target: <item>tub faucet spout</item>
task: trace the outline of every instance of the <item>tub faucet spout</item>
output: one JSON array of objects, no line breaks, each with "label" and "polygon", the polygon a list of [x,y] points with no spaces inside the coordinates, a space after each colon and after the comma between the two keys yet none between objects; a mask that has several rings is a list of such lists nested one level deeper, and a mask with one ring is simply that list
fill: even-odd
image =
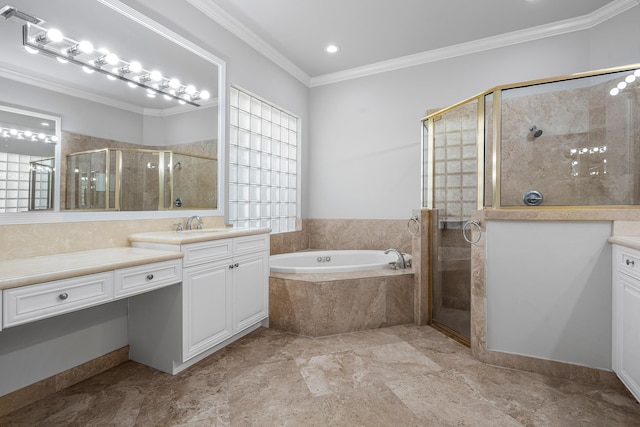
[{"label": "tub faucet spout", "polygon": [[397,268],[404,269],[406,268],[406,262],[404,257],[402,253],[397,249],[393,248],[388,249],[383,252],[386,254],[393,252],[398,256],[398,261],[396,262]]},{"label": "tub faucet spout", "polygon": [[186,230],[191,230],[192,228],[192,223],[194,219],[197,221],[196,229],[202,229],[202,225],[203,221],[201,217],[196,215],[189,218],[188,219],[185,226]]}]

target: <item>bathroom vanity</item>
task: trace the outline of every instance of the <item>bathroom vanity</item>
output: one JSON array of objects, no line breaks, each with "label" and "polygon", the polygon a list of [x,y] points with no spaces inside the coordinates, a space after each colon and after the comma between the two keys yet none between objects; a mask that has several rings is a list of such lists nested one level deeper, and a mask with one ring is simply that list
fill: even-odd
[{"label": "bathroom vanity", "polygon": [[[178,232],[143,233],[131,236],[131,246],[0,261],[0,326],[2,345],[12,350],[2,356],[3,381],[0,387],[1,396],[128,345],[130,359],[172,374],[177,373],[262,325],[268,325],[269,229],[242,231],[224,228]],[[55,352],[54,348],[64,348],[64,354],[51,358],[46,367],[28,372],[28,358],[38,353],[33,346]]]},{"label": "bathroom vanity", "polygon": [[612,366],[617,375],[639,402],[640,400],[640,237],[613,237],[608,240],[613,244],[613,304],[612,337],[613,341],[612,352]]},{"label": "bathroom vanity", "polygon": [[129,302],[129,335],[131,342],[131,359],[173,375],[259,327],[267,324],[268,314],[269,230],[206,229],[175,232],[160,232],[142,233],[129,236],[132,246],[142,248],[166,251],[175,251],[183,255],[182,264],[183,279],[181,289],[167,289],[142,298],[132,298]]},{"label": "bathroom vanity", "polygon": [[2,298],[2,328],[8,328],[104,304],[178,283],[182,280],[182,255],[166,251],[155,251],[133,248],[114,248],[4,261],[0,261],[0,287]]}]

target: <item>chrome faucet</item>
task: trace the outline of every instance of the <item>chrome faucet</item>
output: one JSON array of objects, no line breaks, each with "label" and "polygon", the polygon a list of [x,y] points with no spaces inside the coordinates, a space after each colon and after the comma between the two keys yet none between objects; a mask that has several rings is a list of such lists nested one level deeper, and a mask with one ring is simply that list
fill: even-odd
[{"label": "chrome faucet", "polygon": [[396,266],[401,269],[405,269],[407,266],[405,259],[402,253],[397,249],[393,248],[388,249],[383,252],[386,254],[393,252],[398,256],[398,261],[396,261]]},{"label": "chrome faucet", "polygon": [[203,221],[201,217],[197,215],[190,217],[187,220],[185,227],[186,230],[192,230],[192,223],[194,219],[197,221],[196,229],[202,229],[202,225]]}]

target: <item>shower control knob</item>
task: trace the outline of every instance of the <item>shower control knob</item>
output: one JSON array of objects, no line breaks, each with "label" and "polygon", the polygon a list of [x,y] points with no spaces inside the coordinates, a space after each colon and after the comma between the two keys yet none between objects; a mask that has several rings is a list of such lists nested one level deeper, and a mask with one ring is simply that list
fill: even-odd
[{"label": "shower control knob", "polygon": [[59,299],[61,300],[65,300],[68,299],[69,296],[68,293],[63,293],[59,295]]},{"label": "shower control knob", "polygon": [[523,201],[525,205],[532,206],[538,206],[542,204],[543,200],[543,196],[540,192],[535,190],[531,190],[526,193],[523,197]]}]

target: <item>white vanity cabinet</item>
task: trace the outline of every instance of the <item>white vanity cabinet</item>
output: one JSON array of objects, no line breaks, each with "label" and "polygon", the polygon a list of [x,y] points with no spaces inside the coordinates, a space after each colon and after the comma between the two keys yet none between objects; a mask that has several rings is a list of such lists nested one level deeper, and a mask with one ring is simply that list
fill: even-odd
[{"label": "white vanity cabinet", "polygon": [[230,306],[232,302],[231,296],[232,276],[232,246],[231,241],[215,241],[203,243],[197,243],[186,245],[182,249],[185,255],[184,261],[182,302],[183,312],[183,349],[182,361],[186,361],[232,336],[233,332]]},{"label": "white vanity cabinet", "polygon": [[[269,233],[259,232],[227,237],[204,241],[190,242],[188,237],[183,241],[138,241],[142,235],[130,236],[133,246],[148,248],[180,250],[183,254],[182,285],[181,295],[157,294],[157,301],[133,302],[130,306],[130,315],[138,319],[136,330],[130,329],[130,335],[139,336],[146,335],[150,343],[164,343],[152,349],[139,346],[131,348],[132,359],[164,371],[174,374],[182,370],[260,326],[268,317]],[[181,306],[181,313],[175,315],[181,327],[164,330],[152,327],[159,320],[154,313],[173,312],[176,306]],[[176,304],[175,299],[180,298],[180,303]],[[194,236],[185,232],[184,236]]]},{"label": "white vanity cabinet", "polygon": [[632,249],[624,246],[614,245],[613,250],[613,330],[612,361],[613,369],[621,380],[627,387],[638,401],[640,401],[640,250]]},{"label": "white vanity cabinet", "polygon": [[234,239],[234,248],[232,294],[234,300],[233,321],[234,333],[237,333],[268,317],[268,287],[269,265],[269,242],[268,235],[259,235]]}]

